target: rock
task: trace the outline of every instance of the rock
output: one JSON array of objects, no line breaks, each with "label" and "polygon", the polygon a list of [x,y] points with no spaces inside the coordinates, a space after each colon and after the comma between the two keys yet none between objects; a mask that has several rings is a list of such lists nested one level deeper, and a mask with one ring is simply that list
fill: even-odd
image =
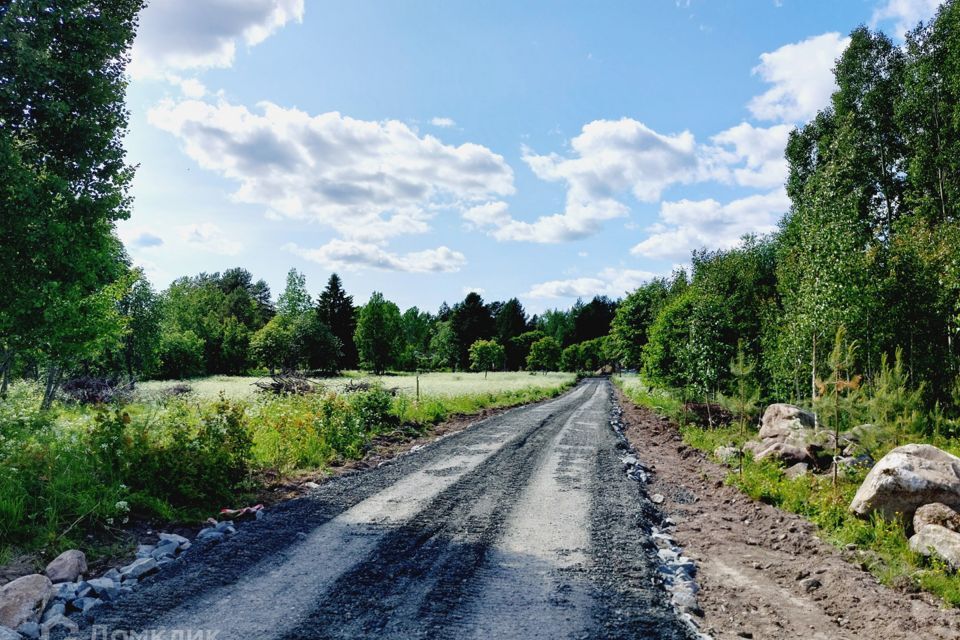
[{"label": "rock", "polygon": [[899,514],[909,523],[921,505],[939,502],[953,508],[960,508],[960,459],[931,445],[908,444],[894,449],[881,459],[869,472],[857,492],[849,508],[855,514],[865,517],[874,512],[879,512],[890,520]]},{"label": "rock", "polygon": [[41,625],[42,633],[45,637],[49,637],[50,633],[55,629],[62,627],[66,629],[70,633],[74,633],[78,631],[78,625],[64,615],[59,615],[49,619]]},{"label": "rock", "polygon": [[63,603],[55,603],[48,608],[44,613],[41,619],[41,624],[56,616],[61,615],[65,615],[66,611],[66,605]]},{"label": "rock", "polygon": [[98,597],[106,601],[111,601],[115,599],[119,596],[119,584],[108,578],[100,578],[98,579],[90,580],[89,583]]},{"label": "rock", "polygon": [[167,533],[160,533],[158,537],[160,541],[165,542],[169,542],[171,541],[176,543],[178,547],[190,544],[190,541],[185,537],[177,534]]},{"label": "rock", "polygon": [[797,406],[784,403],[776,403],[768,406],[764,412],[761,422],[759,437],[764,440],[774,438],[787,438],[814,427],[815,419],[813,414]]},{"label": "rock", "polygon": [[87,564],[85,554],[81,551],[73,549],[65,551],[47,565],[45,573],[51,582],[55,583],[76,581],[79,577],[87,571]]},{"label": "rock", "polygon": [[940,503],[933,503],[920,506],[914,514],[913,521],[914,532],[919,532],[926,524],[935,524],[946,528],[955,532],[960,532],[960,513],[944,504]]},{"label": "rock", "polygon": [[41,626],[36,622],[28,622],[19,626],[16,631],[22,636],[31,640],[38,640],[41,635]]},{"label": "rock", "polygon": [[809,452],[802,447],[784,442],[774,442],[756,454],[755,459],[760,460],[771,458],[781,460],[786,464],[791,465],[804,462],[808,463],[813,461]]},{"label": "rock", "polygon": [[114,568],[109,569],[105,574],[101,577],[109,579],[115,582],[121,582],[121,575],[118,569]]},{"label": "rock", "polygon": [[911,549],[916,552],[928,556],[935,555],[946,561],[954,570],[960,569],[960,534],[937,524],[925,524],[916,534],[910,538],[909,543]]},{"label": "rock", "polygon": [[720,446],[715,449],[714,453],[714,457],[722,463],[727,464],[733,464],[738,462],[739,458],[739,451],[736,447],[726,446]]},{"label": "rock", "polygon": [[157,546],[150,555],[155,559],[159,560],[164,557],[173,557],[176,553],[179,546],[177,542],[173,541],[165,541],[164,543]]},{"label": "rock", "polygon": [[75,598],[78,584],[71,582],[60,583],[55,586],[54,600],[69,600]]},{"label": "rock", "polygon": [[26,622],[37,619],[43,611],[54,593],[54,588],[48,577],[38,574],[33,574],[16,579],[0,588],[0,626],[5,626],[13,629]]},{"label": "rock", "polygon": [[811,592],[818,589],[823,585],[819,579],[810,577],[812,578],[805,578],[799,582],[800,586],[807,592]]},{"label": "rock", "polygon": [[144,558],[151,557],[152,552],[155,550],[156,546],[152,545],[140,544],[136,552],[136,558]]},{"label": "rock", "polygon": [[125,578],[129,578],[138,579],[143,576],[156,570],[158,566],[156,560],[152,558],[139,558],[129,565],[120,569],[121,575]]},{"label": "rock", "polygon": [[203,540],[222,541],[225,537],[224,533],[217,530],[213,528],[207,528],[200,531],[197,538]]},{"label": "rock", "polygon": [[653,494],[650,498],[651,502],[655,504],[661,504],[665,501],[665,497],[661,494],[657,493],[659,494]]},{"label": "rock", "polygon": [[0,626],[0,640],[22,640],[23,636],[19,633],[9,628],[4,626]]},{"label": "rock", "polygon": [[809,465],[803,462],[799,462],[791,466],[784,471],[785,476],[790,479],[795,479],[807,475],[809,470]]}]

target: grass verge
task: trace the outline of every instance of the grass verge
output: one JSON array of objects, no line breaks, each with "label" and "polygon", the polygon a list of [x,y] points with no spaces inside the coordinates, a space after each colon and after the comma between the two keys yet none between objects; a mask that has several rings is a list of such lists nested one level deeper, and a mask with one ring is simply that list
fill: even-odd
[{"label": "grass verge", "polygon": [[[833,486],[831,478],[810,474],[791,479],[785,476],[783,467],[772,461],[754,461],[750,455],[745,458],[742,476],[732,470],[726,477],[727,484],[737,487],[752,498],[800,515],[817,525],[823,538],[841,549],[854,544],[858,550],[857,559],[885,585],[907,590],[921,589],[937,596],[952,607],[960,606],[960,576],[943,562],[925,557],[910,550],[907,533],[902,523],[877,517],[862,520],[849,512],[848,506],[868,471],[862,469],[841,476],[837,487]],[[614,381],[632,402],[676,422],[682,405],[668,390],[652,390],[634,377]],[[709,429],[693,425],[680,427],[682,438],[687,444],[712,456],[718,447],[734,445],[738,438],[737,426]]]}]

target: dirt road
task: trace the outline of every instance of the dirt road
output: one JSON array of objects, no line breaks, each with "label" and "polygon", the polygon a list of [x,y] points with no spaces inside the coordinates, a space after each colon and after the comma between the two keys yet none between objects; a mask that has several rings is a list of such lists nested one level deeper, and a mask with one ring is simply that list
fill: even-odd
[{"label": "dirt road", "polygon": [[689,631],[677,618],[656,578],[656,556],[647,534],[656,515],[639,484],[626,478],[621,461],[623,443],[609,426],[612,394],[609,382],[590,379],[556,400],[507,411],[376,469],[331,480],[308,496],[273,508],[264,520],[246,525],[237,536],[219,545],[199,545],[157,578],[99,614],[95,622],[100,634],[120,632],[216,632],[219,640],[238,638],[689,638]]}]

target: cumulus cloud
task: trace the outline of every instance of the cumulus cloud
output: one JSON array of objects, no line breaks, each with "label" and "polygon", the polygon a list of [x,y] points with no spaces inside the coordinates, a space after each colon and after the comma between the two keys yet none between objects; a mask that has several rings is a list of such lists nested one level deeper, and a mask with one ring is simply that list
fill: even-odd
[{"label": "cumulus cloud", "polygon": [[753,98],[748,105],[749,110],[756,119],[789,123],[810,120],[818,110],[828,105],[831,95],[837,87],[831,70],[849,42],[849,38],[833,32],[809,38],[800,42],[785,45],[774,51],[762,54],[760,63],[752,72],[772,86],[762,94]]},{"label": "cumulus cloud", "polygon": [[403,254],[392,253],[375,244],[347,240],[335,239],[316,249],[303,248],[293,243],[285,245],[284,249],[301,257],[333,269],[355,269],[367,267],[385,270],[419,273],[436,272],[457,272],[467,263],[463,254],[443,246],[437,248]]},{"label": "cumulus cloud", "polygon": [[902,39],[906,32],[914,28],[922,21],[927,21],[933,17],[943,0],[887,0],[874,10],[871,20],[871,26],[875,28],[886,23],[892,23],[895,35]]},{"label": "cumulus cloud", "polygon": [[648,271],[606,268],[594,277],[583,277],[570,279],[552,280],[534,285],[525,295],[531,298],[591,298],[596,295],[605,295],[613,297],[620,297],[644,284],[658,275]]},{"label": "cumulus cloud", "polygon": [[427,232],[429,219],[440,209],[466,210],[474,205],[514,193],[513,172],[503,157],[478,144],[447,145],[432,135],[420,136],[406,124],[393,120],[377,122],[354,119],[333,111],[317,115],[262,102],[256,111],[224,101],[165,101],[149,112],[149,122],[179,138],[186,153],[201,166],[240,184],[234,195],[236,201],[264,206],[272,218],[312,219],[335,229],[348,239],[377,243],[395,235]]},{"label": "cumulus cloud", "polygon": [[456,126],[456,122],[452,118],[446,117],[435,117],[431,119],[430,123],[434,126],[442,128],[451,128]]},{"label": "cumulus cloud", "polygon": [[756,194],[723,204],[713,199],[665,202],[661,204],[660,221],[649,229],[649,236],[630,250],[633,255],[658,259],[687,257],[692,250],[704,247],[726,249],[735,246],[743,235],[751,233],[763,234],[773,232],[780,217],[789,209],[790,201],[784,190],[780,189],[766,194]]},{"label": "cumulus cloud", "polygon": [[228,67],[233,63],[238,45],[255,46],[291,21],[302,21],[304,10],[304,0],[159,0],[149,3],[141,14],[139,30],[133,46],[130,72],[135,77],[161,76],[168,71]]},{"label": "cumulus cloud", "polygon": [[788,172],[788,165],[785,156],[785,149],[788,138],[793,126],[786,124],[772,126],[767,128],[754,126],[745,122],[711,137],[712,142],[725,148],[727,154],[724,158],[731,167],[733,180],[739,185],[757,188],[770,188],[784,185]]},{"label": "cumulus cloud", "polygon": [[228,237],[220,227],[212,223],[207,222],[184,225],[177,228],[178,235],[183,242],[191,248],[223,255],[237,255],[243,248],[241,243]]},{"label": "cumulus cloud", "polygon": [[503,203],[488,204],[466,212],[467,220],[477,227],[486,227],[490,234],[500,240],[554,243],[584,238],[598,232],[604,221],[626,216],[630,209],[621,199],[629,195],[642,202],[656,201],[664,189],[672,185],[722,177],[725,169],[714,162],[714,154],[705,152],[688,130],[677,134],[662,134],[633,119],[625,118],[618,120],[597,120],[584,125],[580,134],[570,141],[571,156],[554,154],[540,155],[526,148],[522,157],[539,179],[564,183],[567,191],[564,212],[542,216],[531,222],[515,219],[509,215]]}]

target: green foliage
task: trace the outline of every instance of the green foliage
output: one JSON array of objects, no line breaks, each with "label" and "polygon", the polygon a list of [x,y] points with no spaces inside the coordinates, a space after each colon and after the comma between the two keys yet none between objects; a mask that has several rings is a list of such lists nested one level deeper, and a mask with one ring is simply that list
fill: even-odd
[{"label": "green foliage", "polygon": [[506,355],[504,347],[494,340],[478,340],[470,346],[469,353],[471,368],[475,371],[483,371],[485,374],[490,371],[504,366]]},{"label": "green foliage", "polygon": [[160,341],[158,347],[158,377],[168,379],[181,379],[201,374],[204,370],[204,343],[192,330],[184,330],[166,329],[160,336]]},{"label": "green foliage", "polygon": [[667,299],[669,294],[666,280],[655,279],[628,294],[620,303],[611,325],[610,334],[617,358],[626,368],[637,369],[642,366],[642,354],[648,340],[647,335],[648,331]]},{"label": "green foliage", "polygon": [[737,444],[739,452],[739,466],[738,471],[742,477],[743,471],[744,446],[748,437],[747,425],[756,415],[759,405],[759,389],[753,378],[756,367],[754,362],[749,359],[741,341],[738,345],[737,354],[730,362],[730,372],[734,379],[733,392],[735,413],[739,430]]},{"label": "green foliage", "polygon": [[552,337],[548,336],[538,340],[532,344],[526,362],[528,370],[535,371],[549,371],[556,370],[559,364],[561,353],[560,343]]},{"label": "green foliage", "polygon": [[362,307],[359,314],[356,331],[354,338],[362,363],[376,374],[381,374],[395,364],[400,352],[402,336],[402,324],[399,308],[393,303],[384,299],[383,294],[374,292],[367,304]]},{"label": "green foliage", "polygon": [[922,404],[923,388],[912,388],[904,365],[902,349],[897,349],[893,366],[889,364],[886,354],[882,356],[879,370],[869,388],[869,409],[873,424],[888,433],[892,433],[892,439],[895,446],[901,444],[906,436],[917,433],[922,425]]},{"label": "green foliage", "polygon": [[457,366],[461,369],[466,369],[470,366],[469,349],[477,340],[485,340],[493,338],[495,334],[495,324],[493,315],[489,306],[485,304],[481,296],[474,292],[470,292],[462,302],[455,305],[450,320],[450,325],[454,335],[457,347]]},{"label": "green foliage", "polygon": [[356,310],[354,309],[352,296],[347,295],[343,288],[341,278],[334,272],[329,278],[326,287],[320,295],[317,302],[317,310],[321,321],[325,323],[335,338],[340,341],[342,353],[335,364],[335,369],[354,368],[358,363],[358,355],[353,338],[356,328]]},{"label": "green foliage", "polygon": [[608,338],[597,338],[569,346],[562,351],[560,359],[560,368],[565,371],[573,372],[584,371],[594,372],[607,362],[606,343]]}]

